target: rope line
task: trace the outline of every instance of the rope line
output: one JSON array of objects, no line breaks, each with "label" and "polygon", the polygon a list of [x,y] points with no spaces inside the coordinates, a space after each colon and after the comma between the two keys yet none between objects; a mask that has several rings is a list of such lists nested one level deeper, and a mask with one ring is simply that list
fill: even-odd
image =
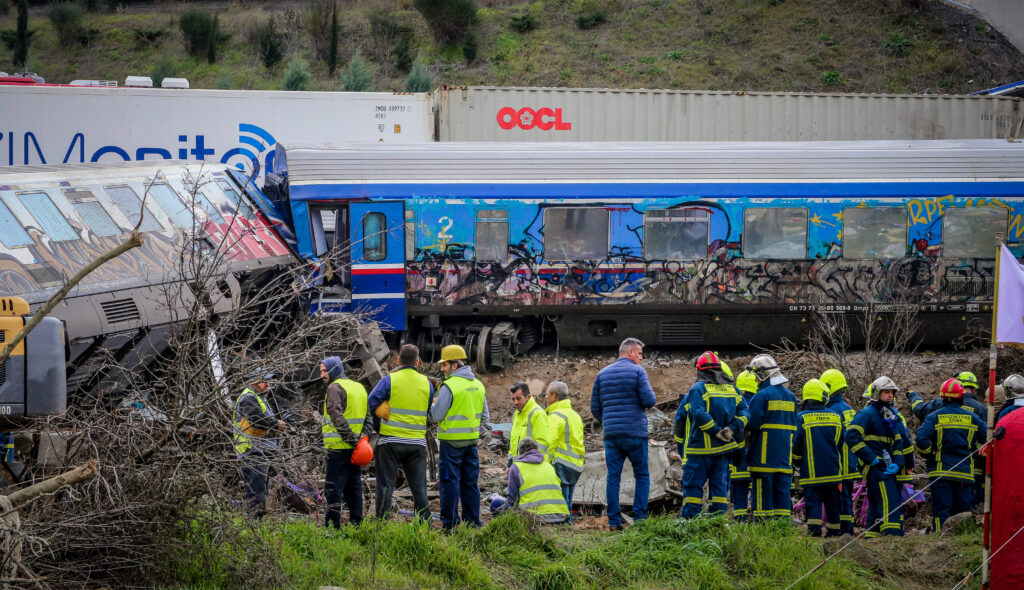
[{"label": "rope line", "polygon": [[975,569],[971,572],[951,590],[957,590],[965,585],[982,567],[988,563],[1004,548],[1012,542],[1014,538],[1024,530],[1024,525],[1022,525],[1013,535],[985,560]]}]

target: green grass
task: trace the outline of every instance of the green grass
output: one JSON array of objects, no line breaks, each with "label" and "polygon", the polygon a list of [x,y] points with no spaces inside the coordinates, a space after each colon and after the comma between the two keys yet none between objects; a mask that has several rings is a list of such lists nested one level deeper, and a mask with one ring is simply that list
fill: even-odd
[{"label": "green grass", "polygon": [[[281,572],[276,584],[301,590],[329,584],[349,588],[468,588],[609,589],[613,588],[754,589],[785,588],[824,558],[823,540],[808,538],[788,523],[739,524],[723,517],[682,521],[669,517],[652,518],[618,533],[579,530],[557,526],[541,526],[515,515],[504,515],[478,530],[461,529],[450,537],[426,526],[395,522],[371,522],[330,533],[310,522],[265,523],[258,532],[277,560],[261,566]],[[847,558],[835,558],[795,587],[804,590],[947,587],[976,565],[980,532],[970,527],[953,538],[924,537],[890,538],[865,543],[882,563],[881,572],[868,571]],[[221,549],[220,559],[183,560],[178,588],[230,588],[238,573],[236,564],[252,561],[241,553],[255,544],[243,541]],[[945,567],[931,568],[923,578],[913,565],[923,559],[935,560],[941,554]]]}]

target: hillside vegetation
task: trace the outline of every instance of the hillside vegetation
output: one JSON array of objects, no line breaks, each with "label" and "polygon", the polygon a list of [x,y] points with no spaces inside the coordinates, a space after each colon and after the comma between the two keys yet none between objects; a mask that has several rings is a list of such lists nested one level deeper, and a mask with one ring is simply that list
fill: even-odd
[{"label": "hillside vegetation", "polygon": [[[433,85],[495,85],[897,93],[919,92],[964,93],[1024,78],[1024,57],[987,24],[937,0],[540,0],[533,2],[483,1],[468,39],[438,41],[410,0],[357,0],[338,3],[338,69],[331,75],[327,63],[331,1],[313,0],[285,4],[244,2],[127,4],[82,0],[93,12],[82,11],[77,29],[57,31],[54,4],[31,7],[29,27],[33,32],[26,68],[57,84],[76,79],[110,79],[123,83],[126,75],[174,75],[188,78],[194,88],[280,89],[291,67],[289,87],[316,90],[366,89],[404,91],[414,59],[425,64]],[[188,55],[180,17],[191,8],[217,15],[218,39],[215,55]],[[0,69],[11,72],[16,11],[13,5],[0,15],[6,45],[0,46]],[[282,58],[268,67],[264,66],[268,23]],[[347,66],[356,54],[367,69]]]}]

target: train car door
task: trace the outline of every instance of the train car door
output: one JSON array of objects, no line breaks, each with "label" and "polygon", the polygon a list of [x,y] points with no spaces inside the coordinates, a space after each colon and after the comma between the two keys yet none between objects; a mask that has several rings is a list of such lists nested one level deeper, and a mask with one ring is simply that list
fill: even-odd
[{"label": "train car door", "polygon": [[404,202],[351,202],[349,208],[351,247],[351,273],[352,307],[377,310],[373,318],[382,324],[382,329],[398,331],[406,329],[405,303]]}]

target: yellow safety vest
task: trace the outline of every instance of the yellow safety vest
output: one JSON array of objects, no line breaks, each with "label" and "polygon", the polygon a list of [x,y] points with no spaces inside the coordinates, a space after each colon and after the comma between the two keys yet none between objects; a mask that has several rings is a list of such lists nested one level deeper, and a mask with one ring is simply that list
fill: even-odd
[{"label": "yellow safety vest", "polygon": [[522,480],[517,508],[536,514],[569,514],[568,506],[562,494],[560,480],[551,464],[545,461],[538,464],[515,461],[514,465],[518,467]]},{"label": "yellow safety vest", "polygon": [[391,385],[390,408],[390,417],[382,422],[380,432],[381,436],[392,436],[413,439],[425,439],[427,428],[427,422],[430,393],[430,381],[412,368],[402,368],[390,374]]},{"label": "yellow safety vest", "polygon": [[[357,437],[361,434],[367,413],[368,403],[368,393],[360,383],[349,379],[341,378],[334,380],[331,384],[340,386],[346,394],[346,408],[344,414],[344,418]],[[324,447],[330,450],[341,450],[354,448],[351,444],[345,442],[336,428],[327,410],[327,397],[325,393],[321,420],[322,424],[322,432]]]},{"label": "yellow safety vest", "polygon": [[561,464],[575,471],[582,471],[584,463],[584,434],[582,420],[578,413],[573,410],[569,399],[564,399],[549,405],[546,409],[548,417],[548,422],[550,441],[547,458],[552,464]]},{"label": "yellow safety vest", "polygon": [[448,387],[452,394],[452,403],[445,417],[438,425],[438,440],[475,440],[479,438],[479,434],[482,414],[485,401],[485,389],[483,383],[476,379],[471,380],[460,376],[452,376],[443,384]]},{"label": "yellow safety vest", "polygon": [[258,402],[262,413],[266,415],[268,407],[264,399],[248,386],[237,399],[233,414],[233,437],[236,453],[240,455],[248,451],[252,446],[251,437],[262,438],[268,434],[267,430],[257,428],[251,425],[247,418],[239,416],[238,411],[241,400],[247,395],[253,395]]},{"label": "yellow safety vest", "polygon": [[510,434],[510,449],[509,453],[513,458],[519,455],[519,443],[522,439],[531,438],[537,442],[540,452],[546,455],[549,439],[547,421],[547,414],[539,406],[535,400],[531,397],[522,410],[516,411],[513,417],[513,422]]}]

